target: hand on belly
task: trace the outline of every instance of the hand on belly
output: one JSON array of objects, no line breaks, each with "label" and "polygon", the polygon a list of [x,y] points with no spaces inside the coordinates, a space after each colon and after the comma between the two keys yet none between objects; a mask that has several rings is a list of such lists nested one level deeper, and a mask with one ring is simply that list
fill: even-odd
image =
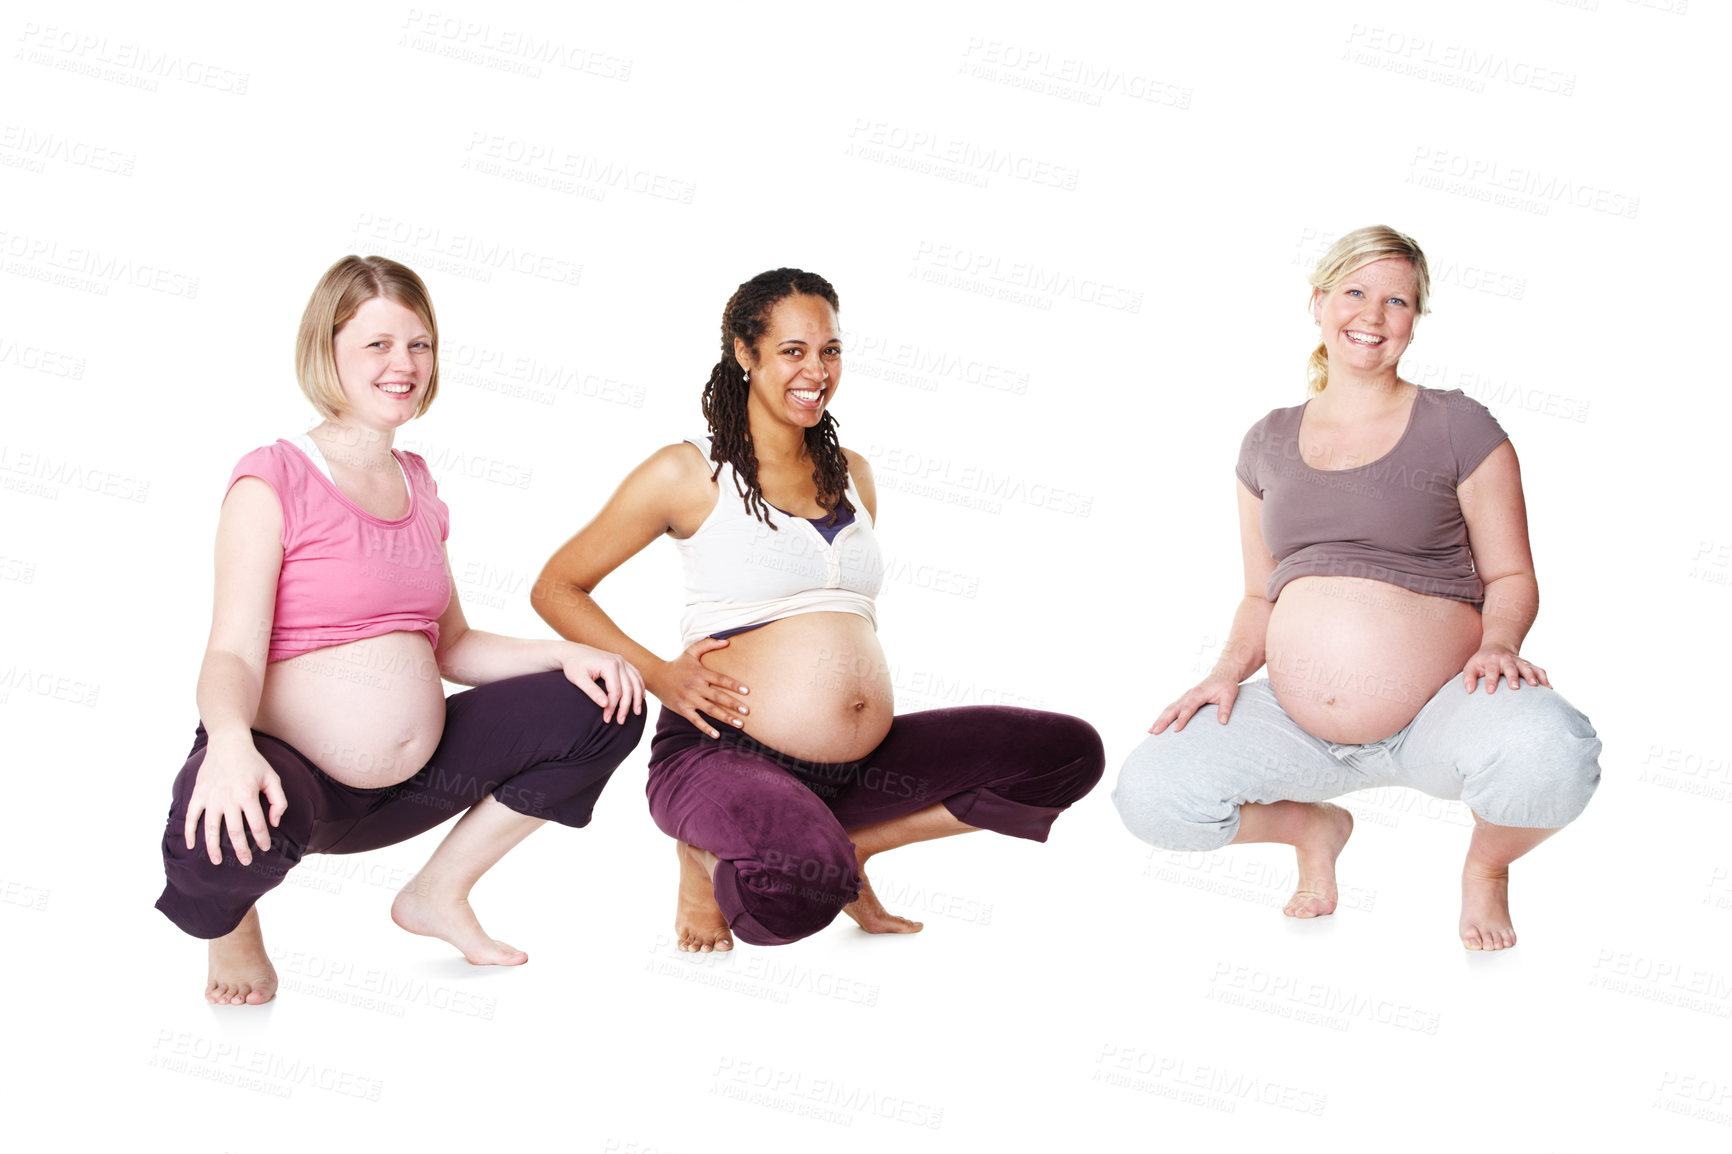
[{"label": "hand on belly", "polygon": [[786,618],[731,638],[728,647],[704,654],[703,663],[749,686],[751,710],[743,728],[749,736],[789,756],[818,762],[840,762],[862,757],[883,740],[893,715],[893,694],[888,665],[869,622],[847,613],[815,613]]},{"label": "hand on belly", "polygon": [[1266,644],[1267,670],[1272,688],[1285,711],[1308,732],[1327,741],[1356,744],[1379,740],[1401,730],[1477,648],[1481,632],[1478,612],[1466,603],[1422,595],[1387,583],[1344,577],[1305,577],[1287,584],[1271,615]]}]

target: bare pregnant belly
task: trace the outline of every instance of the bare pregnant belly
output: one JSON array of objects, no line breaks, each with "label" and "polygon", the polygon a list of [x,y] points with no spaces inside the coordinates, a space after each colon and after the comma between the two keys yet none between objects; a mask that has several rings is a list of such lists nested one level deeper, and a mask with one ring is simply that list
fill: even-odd
[{"label": "bare pregnant belly", "polygon": [[731,638],[727,647],[706,653],[701,660],[708,667],[736,678],[749,688],[744,731],[758,741],[792,757],[819,762],[844,762],[862,757],[884,740],[893,716],[892,688],[887,662],[869,621],[850,613],[808,613],[786,618]]},{"label": "bare pregnant belly", "polygon": [[411,778],[427,762],[442,737],[446,701],[431,645],[420,632],[394,632],[386,635],[320,649],[268,665],[255,728],[289,743],[327,774],[348,785],[376,789]]},{"label": "bare pregnant belly", "polygon": [[1379,740],[1402,730],[1444,683],[1457,674],[1479,645],[1482,633],[1479,612],[1468,603],[1420,594],[1386,582],[1348,577],[1312,576],[1293,580],[1282,591],[1271,614],[1266,640],[1267,668],[1271,686],[1284,710],[1305,730],[1326,741],[1352,745]]}]

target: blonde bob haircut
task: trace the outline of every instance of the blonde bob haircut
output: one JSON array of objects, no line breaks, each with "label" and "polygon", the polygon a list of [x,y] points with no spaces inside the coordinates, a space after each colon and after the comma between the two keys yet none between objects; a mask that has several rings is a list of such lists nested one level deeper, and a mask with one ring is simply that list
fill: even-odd
[{"label": "blonde bob haircut", "polygon": [[436,319],[429,293],[419,276],[406,266],[384,257],[347,255],[336,262],[320,277],[302,316],[296,342],[296,374],[301,391],[326,420],[338,420],[348,408],[337,373],[333,352],[333,336],[368,300],[383,297],[412,311],[426,328],[435,352],[434,365],[415,415],[426,413],[436,395],[438,382],[437,353],[439,347]]},{"label": "blonde bob haircut", "polygon": [[[1393,258],[1405,260],[1413,267],[1417,281],[1415,308],[1417,317],[1429,313],[1429,272],[1425,255],[1413,239],[1385,225],[1375,225],[1357,229],[1342,235],[1319,260],[1308,279],[1310,286],[1319,293],[1327,294],[1358,269],[1379,260]],[[1307,366],[1308,396],[1316,396],[1327,387],[1327,347],[1321,341],[1311,354]]]}]

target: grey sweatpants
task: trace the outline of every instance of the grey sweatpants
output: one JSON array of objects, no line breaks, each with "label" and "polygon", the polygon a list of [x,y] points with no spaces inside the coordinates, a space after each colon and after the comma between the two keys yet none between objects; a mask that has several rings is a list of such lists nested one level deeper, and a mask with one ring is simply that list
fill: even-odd
[{"label": "grey sweatpants", "polygon": [[1148,737],[1125,761],[1113,798],[1126,827],[1145,842],[1170,850],[1209,851],[1228,844],[1238,832],[1240,805],[1289,800],[1311,803],[1378,786],[1408,786],[1440,798],[1461,800],[1486,822],[1511,827],[1560,828],[1580,815],[1598,784],[1600,743],[1588,719],[1552,688],[1526,685],[1513,691],[1506,683],[1488,696],[1482,681],[1470,695],[1456,677],[1442,687],[1404,729],[1380,741],[1355,745],[1326,742],[1305,731],[1283,711],[1266,679],[1244,684],[1225,725],[1218,723],[1213,704],[1205,704],[1183,728]]}]

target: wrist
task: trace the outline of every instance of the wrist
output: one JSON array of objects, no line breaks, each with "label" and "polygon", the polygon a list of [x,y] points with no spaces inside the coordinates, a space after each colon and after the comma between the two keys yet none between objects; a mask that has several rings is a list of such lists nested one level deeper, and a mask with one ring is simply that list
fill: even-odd
[{"label": "wrist", "polygon": [[237,722],[214,726],[206,725],[207,747],[218,752],[253,748],[251,729],[243,724]]}]

